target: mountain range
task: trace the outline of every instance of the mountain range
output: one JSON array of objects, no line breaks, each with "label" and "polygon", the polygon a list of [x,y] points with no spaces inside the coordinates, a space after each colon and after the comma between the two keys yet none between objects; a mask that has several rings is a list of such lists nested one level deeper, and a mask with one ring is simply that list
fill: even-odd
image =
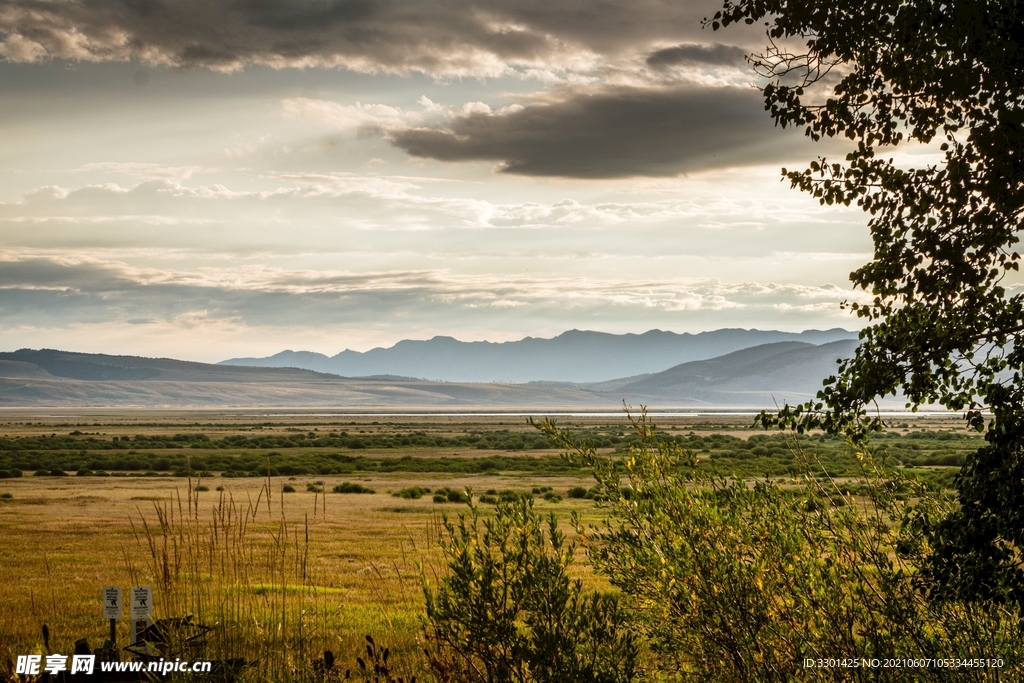
[{"label": "mountain range", "polygon": [[550,339],[529,337],[511,342],[463,342],[450,337],[439,336],[428,340],[404,340],[388,348],[377,348],[364,352],[346,350],[333,356],[306,351],[284,351],[266,358],[235,358],[223,361],[219,365],[298,368],[346,376],[395,375],[454,382],[511,382],[550,381],[584,383],[605,381],[632,375],[660,372],[681,363],[709,359],[750,347],[777,342],[803,342],[817,345],[840,340],[856,339],[858,333],[836,328],[824,331],[812,330],[797,333],[750,329],[722,329],[694,334],[653,330],[640,334],[612,334],[590,331],[571,330]]},{"label": "mountain range", "polygon": [[336,409],[419,408],[427,409],[466,408],[620,408],[623,401],[659,408],[688,407],[768,408],[785,402],[796,403],[812,398],[824,378],[835,372],[837,359],[851,356],[858,341],[846,339],[818,345],[797,341],[760,344],[709,359],[690,361],[656,372],[596,382],[535,381],[526,383],[443,382],[390,376],[348,377],[302,369],[215,365],[176,360],[27,349],[0,354],[0,407],[60,406],[65,407],[328,407]]}]

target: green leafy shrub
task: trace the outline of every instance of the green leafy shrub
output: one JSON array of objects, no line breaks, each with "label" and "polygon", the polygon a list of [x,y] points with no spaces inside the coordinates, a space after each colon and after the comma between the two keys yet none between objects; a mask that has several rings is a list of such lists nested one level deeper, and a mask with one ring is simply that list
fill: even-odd
[{"label": "green leafy shrub", "polygon": [[[282,493],[293,493],[297,491],[292,485],[286,484],[282,486]],[[223,487],[218,487],[218,490],[223,490]]]},{"label": "green leafy shrub", "polygon": [[3,492],[5,493],[0,493],[0,499],[5,500],[9,500],[13,499],[13,495],[12,494],[8,492]]},{"label": "green leafy shrub", "polygon": [[571,499],[585,499],[587,492],[587,488],[580,486],[575,486],[568,489],[567,493],[567,497]]},{"label": "green leafy shrub", "polygon": [[465,491],[461,491],[447,487],[443,487],[435,490],[433,497],[433,502],[438,503],[460,503],[464,504],[469,502],[469,498]]},{"label": "green leafy shrub", "polygon": [[440,543],[448,569],[435,590],[424,577],[426,608],[425,634],[430,667],[440,683],[607,683],[632,681],[637,675],[638,646],[615,594],[584,591],[580,580],[570,579],[575,548],[560,531],[554,515],[543,518],[534,511],[532,500],[520,497],[514,502],[498,501],[492,518],[481,519],[475,507],[454,522],[445,517]]},{"label": "green leafy shrub", "polygon": [[324,490],[323,482],[308,482],[306,485],[306,492],[322,493]]},{"label": "green leafy shrub", "polygon": [[[610,512],[604,524],[577,527],[593,567],[623,593],[632,614],[632,627],[652,653],[644,674],[652,680],[720,681],[859,680],[849,672],[803,668],[802,660],[837,653],[854,660],[913,657],[942,658],[949,652],[972,653],[969,658],[1002,657],[1005,663],[998,676],[1020,677],[1024,656],[1024,619],[1004,602],[967,603],[939,595],[919,570],[931,551],[926,529],[956,507],[950,495],[930,495],[919,483],[893,470],[885,459],[868,450],[858,451],[860,500],[846,499],[832,479],[811,476],[785,483],[720,476],[701,467],[695,453],[659,436],[643,415],[635,424],[639,437],[622,460],[599,456],[593,446],[573,438],[548,421],[540,425],[550,439],[563,447],[572,463],[593,469],[598,486],[594,495]],[[949,680],[949,671],[924,667],[913,672],[913,681]],[[813,453],[795,452],[793,465],[808,475],[815,467]],[[871,680],[905,681],[904,670],[871,673]]]},{"label": "green leafy shrub", "polygon": [[375,492],[372,488],[369,488],[357,483],[345,482],[333,487],[333,493],[352,494],[371,494]]},{"label": "green leafy shrub", "polygon": [[414,486],[403,488],[392,494],[395,497],[406,499],[419,499],[424,495],[431,492],[429,488]]}]

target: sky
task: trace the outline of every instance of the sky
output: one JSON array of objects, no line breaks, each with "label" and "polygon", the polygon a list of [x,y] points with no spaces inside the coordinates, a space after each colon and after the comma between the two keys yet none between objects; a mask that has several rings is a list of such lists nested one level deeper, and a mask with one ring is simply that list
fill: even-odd
[{"label": "sky", "polygon": [[851,290],[847,276],[872,254],[865,217],[857,208],[825,207],[781,181],[780,168],[801,168],[818,155],[842,154],[835,144],[814,145],[798,131],[777,129],[765,111],[746,55],[764,48],[763,27],[702,28],[719,3],[646,0],[537,0],[398,2],[391,0],[9,0],[0,11],[0,351],[28,347],[215,361],[295,349],[334,354],[445,334],[463,340],[504,341],[580,329],[622,333],[658,329],[689,332],[731,327],[790,330],[860,327],[838,303],[865,297]]}]

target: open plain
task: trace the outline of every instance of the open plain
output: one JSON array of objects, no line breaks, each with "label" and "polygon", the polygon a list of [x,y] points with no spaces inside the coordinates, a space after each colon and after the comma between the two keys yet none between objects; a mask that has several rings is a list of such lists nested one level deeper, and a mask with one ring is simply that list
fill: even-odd
[{"label": "open plain", "polygon": [[[556,512],[567,531],[572,511],[593,522],[604,513],[584,492],[592,483],[589,473],[568,465],[522,414],[353,415],[290,411],[12,411],[0,416],[0,559],[4,598],[0,603],[0,660],[43,649],[40,626],[49,625],[51,651],[70,652],[79,637],[98,647],[107,631],[100,604],[102,586],[153,585],[156,618],[191,616],[214,627],[210,645],[219,656],[242,655],[284,675],[329,648],[344,662],[355,658],[365,634],[374,634],[414,661],[422,602],[421,582],[437,576],[444,567],[437,543],[443,515],[453,518],[469,509],[459,496],[469,488],[484,511],[499,496],[530,496],[538,510]],[[698,453],[703,466],[735,470],[738,475],[777,478],[793,475],[793,449],[814,449],[828,472],[842,482],[852,461],[845,443],[814,436],[799,441],[754,429],[752,414],[709,415],[654,415],[663,435]],[[890,430],[875,440],[911,471],[947,482],[965,454],[980,444],[954,416],[893,417]],[[612,457],[627,451],[632,429],[625,414],[563,415],[558,421]],[[128,619],[120,621],[119,639],[128,642]]]}]

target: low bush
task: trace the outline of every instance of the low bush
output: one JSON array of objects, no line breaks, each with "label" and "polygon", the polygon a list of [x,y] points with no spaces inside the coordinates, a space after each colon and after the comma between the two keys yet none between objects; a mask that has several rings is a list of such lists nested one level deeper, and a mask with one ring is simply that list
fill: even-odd
[{"label": "low bush", "polygon": [[429,488],[414,486],[403,488],[393,493],[392,496],[407,499],[419,499],[424,495],[431,492]]},{"label": "low bush", "polygon": [[585,499],[587,492],[587,488],[580,486],[575,486],[568,489],[567,494],[566,494],[568,498],[573,499]]},{"label": "low bush", "polygon": [[332,488],[334,493],[349,494],[370,494],[375,493],[374,489],[366,487],[358,483],[344,482]]},{"label": "low bush", "polygon": [[465,491],[461,491],[447,487],[443,487],[434,491],[433,502],[438,503],[462,503],[464,504],[469,502],[469,497]]}]

